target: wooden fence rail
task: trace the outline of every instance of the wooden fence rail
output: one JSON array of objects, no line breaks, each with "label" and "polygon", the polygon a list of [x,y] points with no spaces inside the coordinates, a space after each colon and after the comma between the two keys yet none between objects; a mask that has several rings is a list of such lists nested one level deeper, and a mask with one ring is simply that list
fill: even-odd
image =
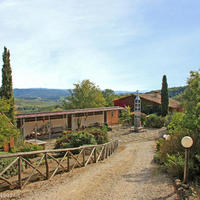
[{"label": "wooden fence rail", "polygon": [[[72,172],[74,168],[79,167],[84,167],[91,163],[96,163],[107,158],[109,156],[117,149],[118,145],[118,139],[104,144],[98,145],[94,145],[82,146],[77,148],[59,149],[51,150],[47,150],[28,152],[10,154],[0,155],[0,160],[7,158],[13,158],[10,164],[6,167],[0,172],[0,189],[7,186],[11,188],[18,188],[23,189],[28,182],[32,182],[39,179],[41,180],[48,179],[52,179],[56,173],[67,172]],[[6,177],[6,172],[12,167],[17,168],[17,175],[10,177]]]}]

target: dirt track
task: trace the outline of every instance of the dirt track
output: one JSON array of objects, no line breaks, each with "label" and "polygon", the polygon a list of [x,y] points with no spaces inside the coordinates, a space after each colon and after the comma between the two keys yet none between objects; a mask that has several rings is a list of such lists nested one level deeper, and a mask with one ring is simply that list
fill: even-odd
[{"label": "dirt track", "polygon": [[[104,161],[97,164],[93,164],[83,168],[77,169],[71,174],[58,175],[51,181],[45,181],[28,185],[24,191],[15,191],[15,194],[21,195],[20,199],[30,199],[45,200],[49,199],[54,200],[87,200],[130,200],[134,199],[139,200],[147,200],[149,199],[153,200],[178,199],[171,180],[166,175],[159,172],[158,168],[152,161],[155,150],[155,143],[154,139],[160,136],[160,131],[156,130],[151,130],[139,134],[124,132],[121,136],[117,131],[112,134],[120,139],[121,143],[118,149],[111,157]],[[123,133],[122,129],[120,133]]]}]

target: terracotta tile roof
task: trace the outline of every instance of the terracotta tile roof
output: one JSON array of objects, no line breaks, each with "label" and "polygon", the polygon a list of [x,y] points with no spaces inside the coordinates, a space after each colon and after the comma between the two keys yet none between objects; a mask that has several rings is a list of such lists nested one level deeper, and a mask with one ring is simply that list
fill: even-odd
[{"label": "terracotta tile roof", "polygon": [[[157,93],[152,93],[148,94],[141,94],[140,97],[149,101],[156,102],[154,103],[161,104],[161,95]],[[172,108],[176,108],[180,107],[181,103],[180,102],[175,100],[171,98],[169,98],[169,107]]]},{"label": "terracotta tile roof", "polygon": [[117,106],[112,106],[114,107],[109,107],[93,108],[80,109],[66,110],[62,111],[48,112],[31,113],[23,114],[17,114],[16,117],[17,119],[22,118],[27,118],[38,117],[53,116],[57,115],[72,114],[83,113],[94,112],[105,111],[120,110],[124,109],[124,108]]},{"label": "terracotta tile roof", "polygon": [[[161,104],[161,96],[160,94],[156,92],[157,93],[142,94],[138,95],[141,96],[139,97],[148,101],[149,101],[159,104]],[[169,107],[172,108],[179,108],[181,107],[181,103],[178,101],[171,98],[169,98]],[[113,102],[117,101],[118,100],[125,99],[131,97],[135,98],[136,94],[134,94],[120,98],[114,100]]]}]

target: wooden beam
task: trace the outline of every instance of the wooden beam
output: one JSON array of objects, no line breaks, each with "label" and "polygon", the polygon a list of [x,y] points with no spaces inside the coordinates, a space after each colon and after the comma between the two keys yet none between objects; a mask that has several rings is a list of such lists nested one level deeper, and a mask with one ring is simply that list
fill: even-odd
[{"label": "wooden beam", "polygon": [[70,169],[70,158],[68,153],[67,158],[67,170],[69,173]]},{"label": "wooden beam", "polygon": [[102,148],[97,158],[96,162],[98,162],[102,155],[103,149],[104,151],[104,146],[102,146]]},{"label": "wooden beam", "polygon": [[94,152],[94,163],[96,163],[97,159],[97,150],[95,146],[94,149],[95,147]]},{"label": "wooden beam", "polygon": [[8,180],[5,178],[1,176],[0,175],[0,180],[2,180],[9,184],[10,185],[12,185],[12,183]]},{"label": "wooden beam", "polygon": [[78,159],[79,157],[82,153],[83,149],[82,149],[78,155],[77,158],[70,152],[69,152],[72,157],[72,159],[73,157],[75,161],[76,161],[71,170],[73,170],[77,163],[81,168],[82,166],[82,165]]},{"label": "wooden beam", "polygon": [[22,171],[21,164],[22,160],[21,162],[21,157],[19,157],[18,162],[18,184],[20,189],[22,189],[22,177],[21,173]]},{"label": "wooden beam", "polygon": [[[49,154],[47,155],[54,160],[56,162],[58,163],[56,164],[59,164],[59,160],[58,162],[54,157]],[[61,163],[60,165],[65,171],[66,169]]]},{"label": "wooden beam", "polygon": [[49,179],[49,169],[48,160],[48,156],[46,152],[45,155],[45,159],[46,173],[46,179]]},{"label": "wooden beam", "polygon": [[82,153],[83,159],[83,167],[85,167],[85,150],[84,148]]},{"label": "wooden beam", "polygon": [[95,149],[95,148],[94,146],[87,161],[85,164],[86,167],[89,162]]},{"label": "wooden beam", "polygon": [[23,189],[24,187],[28,182],[33,175],[35,170],[45,178],[47,177],[38,169],[36,168],[40,166],[39,165],[41,164],[41,162],[45,156],[46,155],[43,155],[38,164],[36,167],[33,165],[27,160],[22,157],[20,158],[30,166],[33,168],[31,175],[30,175],[24,183],[22,187]]},{"label": "wooden beam", "polygon": [[[60,165],[61,167],[61,164],[68,153],[68,150],[63,157],[59,162],[56,168],[53,173],[49,179],[51,179],[56,173],[59,167]],[[66,171],[66,169],[63,170]]]}]

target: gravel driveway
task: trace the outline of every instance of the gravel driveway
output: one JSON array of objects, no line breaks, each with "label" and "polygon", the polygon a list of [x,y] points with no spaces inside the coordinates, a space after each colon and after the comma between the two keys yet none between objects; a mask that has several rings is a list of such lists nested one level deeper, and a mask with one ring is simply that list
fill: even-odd
[{"label": "gravel driveway", "polygon": [[155,138],[159,137],[162,133],[162,130],[149,130],[145,132],[137,134],[121,130],[118,136],[116,131],[113,137],[118,137],[121,143],[117,151],[109,158],[97,164],[91,164],[84,168],[75,169],[73,173],[58,175],[51,181],[44,181],[28,185],[23,191],[15,191],[21,196],[20,199],[43,200],[69,200],[135,200],[167,200],[178,199],[171,180],[167,175],[160,172],[157,166],[152,162],[155,151]]}]

